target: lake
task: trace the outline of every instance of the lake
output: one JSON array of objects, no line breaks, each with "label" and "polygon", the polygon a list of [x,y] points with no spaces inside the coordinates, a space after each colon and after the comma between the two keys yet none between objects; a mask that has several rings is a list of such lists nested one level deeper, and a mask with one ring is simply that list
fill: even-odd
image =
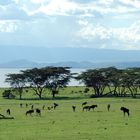
[{"label": "lake", "polygon": [[[18,73],[21,71],[19,70],[24,70],[26,69],[11,69],[7,68],[9,69],[1,68],[0,69],[0,87],[10,87],[10,85],[9,84],[5,82],[6,76],[8,74],[14,73]],[[77,81],[73,79],[72,78],[69,84],[69,86],[81,86],[84,84],[82,84]],[[74,73],[82,73],[80,72],[85,71],[85,69],[71,69],[71,72]]]}]

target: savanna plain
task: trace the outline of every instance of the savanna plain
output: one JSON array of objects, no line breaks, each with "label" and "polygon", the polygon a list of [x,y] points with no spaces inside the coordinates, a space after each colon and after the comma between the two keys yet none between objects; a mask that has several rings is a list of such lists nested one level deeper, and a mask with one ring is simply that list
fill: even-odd
[{"label": "savanna plain", "polygon": [[[90,95],[77,92],[77,91],[81,90],[85,87],[69,87],[60,91],[59,95],[56,96],[56,99],[52,99],[51,95],[48,93],[44,96],[45,98],[41,100],[34,98],[33,91],[28,91],[30,92],[24,94],[23,100],[15,99],[3,99],[2,95],[3,89],[0,90],[0,114],[7,116],[6,111],[9,108],[11,111],[11,115],[15,119],[0,119],[0,140],[140,140],[140,99],[126,98],[89,98]],[[82,111],[82,103],[87,101],[88,105],[96,104],[99,106],[93,111]],[[39,108],[41,111],[41,117],[35,113],[26,116],[26,111],[30,109],[32,104],[35,108]],[[123,112],[120,109],[121,105],[129,108],[130,112],[130,116],[123,116]],[[48,110],[48,107],[52,106],[56,102],[59,106],[55,109]],[[109,103],[111,106],[110,111],[107,110],[107,106]],[[72,106],[77,106],[74,113],[72,109]],[[46,107],[43,110],[42,107],[44,106]],[[74,90],[76,92],[70,92]],[[28,105],[26,108],[26,103]],[[19,105],[22,104],[22,107]]]}]

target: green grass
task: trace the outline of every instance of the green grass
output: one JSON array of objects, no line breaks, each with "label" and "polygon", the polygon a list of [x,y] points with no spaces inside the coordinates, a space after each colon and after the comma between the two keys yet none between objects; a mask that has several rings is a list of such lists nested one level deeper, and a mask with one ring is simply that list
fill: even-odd
[{"label": "green grass", "polygon": [[[86,96],[81,93],[71,93],[70,90],[80,90],[71,86],[72,89],[68,89],[61,91],[56,100],[52,100],[49,94],[45,97],[48,97],[48,100],[31,100],[31,97],[35,97],[32,94],[24,95],[24,98],[29,98],[30,100],[10,100],[0,98],[0,113],[6,115],[6,109],[10,108],[12,115],[16,119],[8,120],[0,119],[0,140],[140,140],[140,132],[139,134],[140,126],[140,99],[122,98],[100,98],[92,99]],[[33,104],[37,108],[41,109],[43,105],[50,106],[55,102],[61,105],[54,111],[48,111],[47,108],[44,111],[43,109],[41,117],[35,115],[31,116],[25,116],[25,112],[29,109],[31,105],[26,108],[25,105],[26,103]],[[85,112],[82,111],[81,103],[88,100],[88,104],[97,104],[98,106],[95,111]],[[120,106],[127,106],[130,110],[130,116],[128,119],[127,115],[124,119],[122,112],[120,110]],[[111,105],[111,110],[109,113],[107,110],[107,105],[109,102]],[[76,104],[76,112],[73,112],[71,106]],[[19,107],[20,102],[24,104],[23,108]]]}]

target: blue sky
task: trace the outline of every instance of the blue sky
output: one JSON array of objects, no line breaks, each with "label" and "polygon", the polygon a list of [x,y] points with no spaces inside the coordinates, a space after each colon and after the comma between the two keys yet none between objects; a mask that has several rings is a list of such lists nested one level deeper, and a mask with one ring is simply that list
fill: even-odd
[{"label": "blue sky", "polygon": [[29,46],[36,47],[76,47],[93,48],[110,49],[133,50],[140,50],[140,0],[0,0],[0,46],[20,46],[25,47]]}]

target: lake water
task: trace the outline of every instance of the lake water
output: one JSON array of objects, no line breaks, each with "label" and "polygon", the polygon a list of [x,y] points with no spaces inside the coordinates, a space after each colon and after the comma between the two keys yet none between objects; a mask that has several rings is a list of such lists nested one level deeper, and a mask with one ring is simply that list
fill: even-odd
[{"label": "lake water", "polygon": [[[26,70],[24,69],[4,69],[0,68],[0,87],[9,87],[10,85],[9,84],[5,82],[6,76],[7,74],[18,73],[21,71],[19,70]],[[77,81],[73,79],[72,78],[69,84],[69,86],[79,86],[84,85],[82,84]],[[71,69],[71,72],[74,73],[82,73],[80,72],[85,71],[85,69]]]}]

